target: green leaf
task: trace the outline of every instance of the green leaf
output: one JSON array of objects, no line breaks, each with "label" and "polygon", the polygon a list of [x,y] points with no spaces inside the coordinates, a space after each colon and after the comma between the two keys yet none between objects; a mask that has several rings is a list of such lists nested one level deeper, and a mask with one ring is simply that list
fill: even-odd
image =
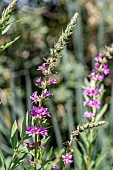
[{"label": "green leaf", "polygon": [[52,146],[47,155],[47,159],[48,161],[51,157],[53,153],[53,148]]},{"label": "green leaf", "polygon": [[17,145],[18,139],[18,134],[17,125],[16,121],[15,121],[12,128],[11,133],[11,141],[13,149],[15,149]]},{"label": "green leaf", "polygon": [[83,166],[83,170],[88,170],[87,163],[86,164],[86,159],[85,158],[81,159],[83,160],[82,163],[83,163],[82,168]]},{"label": "green leaf", "polygon": [[39,163],[38,162],[36,166],[37,170],[41,168],[41,164]]},{"label": "green leaf", "polygon": [[1,27],[0,31],[0,35],[1,33],[2,35],[6,33],[10,28],[12,25],[16,23],[21,21],[22,20],[19,20],[11,22],[7,24],[6,23],[4,27]]},{"label": "green leaf", "polygon": [[54,158],[54,156],[51,160],[47,160],[42,163],[41,169],[47,164],[51,164],[51,162]]},{"label": "green leaf", "polygon": [[79,134],[87,148],[88,150],[89,146],[89,145],[86,134],[87,133],[83,132]]},{"label": "green leaf", "polygon": [[105,154],[101,153],[102,154],[98,155],[96,162],[95,169],[97,169],[97,168],[106,156],[106,152]]},{"label": "green leaf", "polygon": [[75,156],[77,164],[79,168],[79,170],[82,166],[82,155],[78,148],[76,147],[74,147],[75,155],[77,156]]},{"label": "green leaf", "polygon": [[1,46],[0,47],[0,51],[2,51],[9,47],[11,45],[21,37],[19,36],[14,39],[14,40],[7,43]]},{"label": "green leaf", "polygon": [[11,23],[10,23],[6,25],[2,28],[1,35],[2,33],[2,35],[6,33],[10,28],[11,27]]},{"label": "green leaf", "polygon": [[78,140],[78,143],[84,154],[85,155],[87,155],[84,145],[80,142]]},{"label": "green leaf", "polygon": [[26,128],[28,125],[28,113],[27,113],[23,121],[22,125],[21,134],[20,133],[21,139],[24,139],[25,135]]},{"label": "green leaf", "polygon": [[108,104],[105,104],[102,108],[100,112],[97,114],[95,122],[96,120],[96,122],[99,121],[106,111],[108,107]]},{"label": "green leaf", "polygon": [[94,165],[95,165],[95,161],[93,160],[92,160],[89,166],[88,170],[92,170]]},{"label": "green leaf", "polygon": [[17,150],[21,153],[28,153],[29,151],[27,147],[23,147],[19,150]]},{"label": "green leaf", "polygon": [[1,150],[0,151],[0,158],[4,167],[5,170],[6,170],[6,164],[4,156]]},{"label": "green leaf", "polygon": [[15,168],[21,164],[19,163],[22,163],[26,157],[27,155],[27,153],[23,154],[20,158],[15,159],[15,160],[12,167],[9,169],[12,170],[17,169]]}]

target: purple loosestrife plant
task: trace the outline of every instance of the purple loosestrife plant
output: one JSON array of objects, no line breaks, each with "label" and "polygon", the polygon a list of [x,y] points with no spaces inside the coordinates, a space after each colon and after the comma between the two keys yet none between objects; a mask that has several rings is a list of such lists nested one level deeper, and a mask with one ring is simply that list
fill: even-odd
[{"label": "purple loosestrife plant", "polygon": [[[28,113],[31,117],[32,115],[32,125],[28,126],[26,130],[26,134],[29,136],[31,136],[33,141],[34,151],[33,160],[29,159],[29,164],[30,162],[33,164],[34,170],[38,169],[37,168],[37,164],[41,161],[42,162],[43,161],[41,157],[41,149],[39,152],[39,148],[45,144],[46,139],[45,139],[48,135],[48,130],[45,128],[46,124],[46,119],[51,116],[50,115],[47,108],[46,109],[43,105],[44,100],[45,100],[52,97],[53,95],[49,89],[49,85],[58,83],[57,82],[56,80],[53,76],[55,72],[55,68],[57,63],[59,53],[64,47],[68,39],[68,38],[72,33],[76,24],[77,20],[78,14],[75,14],[71,21],[68,25],[65,31],[60,37],[58,41],[55,45],[53,49],[51,49],[51,57],[48,58],[42,65],[37,68],[37,70],[42,72],[43,78],[41,77],[37,78],[36,82],[36,86],[37,86],[42,89],[40,95],[38,91],[33,92],[33,93],[30,97],[31,100],[33,104],[33,106],[29,112]],[[65,161],[65,163],[71,162],[72,155],[69,156],[68,153],[65,157],[64,155],[63,158]],[[32,146],[31,141],[29,144],[28,142],[28,146]],[[37,145],[37,143],[40,143],[40,145]],[[41,168],[43,165],[40,164]]]},{"label": "purple loosestrife plant", "polygon": [[107,60],[103,55],[101,52],[95,59],[96,63],[95,61],[95,67],[91,72],[89,76],[89,77],[91,81],[90,86],[86,87],[86,88],[83,93],[84,96],[86,100],[84,102],[84,106],[87,106],[88,110],[84,112],[84,117],[88,118],[92,118],[96,116],[96,113],[101,106],[101,101],[98,100],[99,97],[97,96],[102,96],[102,90],[100,88],[101,83],[104,79],[106,75],[108,75],[110,70],[109,70],[107,62]]},{"label": "purple loosestrife plant", "polygon": [[[78,159],[78,168],[79,166],[80,170],[83,165],[83,169],[89,170],[90,169],[96,169],[97,166],[99,166],[98,161],[93,162],[93,160],[91,159],[93,155],[93,149],[95,142],[95,131],[94,127],[97,127],[102,125],[105,124],[105,121],[98,121],[106,111],[105,109],[104,109],[101,114],[102,101],[101,103],[103,92],[103,91],[101,88],[102,82],[107,75],[109,74],[110,70],[108,66],[108,59],[112,58],[113,52],[112,48],[106,47],[106,50],[102,53],[99,54],[95,59],[95,67],[88,76],[89,78],[88,86],[86,86],[83,92],[83,93],[85,100],[83,104],[84,107],[86,108],[84,113],[84,117],[87,118],[88,123],[81,125],[77,126],[77,129],[73,131],[72,132],[70,139],[67,143],[66,153],[65,157],[63,154],[63,158],[67,158],[66,159],[67,160],[63,159],[63,160],[65,164],[70,163],[72,162],[68,158],[73,158],[71,157],[72,153],[71,151],[72,149],[72,145],[73,139],[76,140],[77,140],[77,136],[80,134],[84,143],[85,143],[85,146],[83,146],[79,140],[79,145],[84,152],[83,151],[84,156],[80,154],[80,153],[76,147],[75,150],[79,155],[78,154],[77,156],[75,152],[76,157],[79,156],[83,156],[83,160]],[[89,129],[89,133],[86,135],[82,135],[81,132],[83,132],[88,129]],[[99,158],[100,156],[101,161],[99,163],[103,160],[104,157],[103,157],[100,152]],[[109,48],[109,52],[107,54],[107,52]],[[66,157],[67,154],[70,157]],[[100,108],[100,112],[99,110]]]},{"label": "purple loosestrife plant", "polygon": [[[85,100],[83,105],[88,109],[84,112],[84,117],[89,119],[88,121],[92,123],[96,122],[97,121],[97,117],[99,113],[99,108],[101,111],[102,103],[102,96],[104,92],[103,92],[101,88],[102,82],[107,75],[109,74],[110,70],[108,66],[108,59],[111,57],[105,57],[107,56],[103,54],[105,53],[99,53],[99,54],[95,59],[95,67],[91,72],[89,75],[90,82],[90,86],[87,86],[84,91],[83,93]],[[87,156],[88,158],[86,162],[87,170],[89,167],[89,166],[91,167],[92,160],[91,160],[93,149],[94,136],[95,132],[94,129],[90,129],[89,135],[88,138],[88,143],[89,147],[88,150],[88,154]]]}]

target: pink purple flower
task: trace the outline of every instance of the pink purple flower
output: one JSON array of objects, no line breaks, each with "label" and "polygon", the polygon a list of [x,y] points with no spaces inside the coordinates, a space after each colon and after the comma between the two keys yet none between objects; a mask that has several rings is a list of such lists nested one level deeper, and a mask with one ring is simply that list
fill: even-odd
[{"label": "pink purple flower", "polygon": [[50,84],[56,84],[57,82],[55,78],[50,78],[49,81]]},{"label": "pink purple flower", "polygon": [[70,159],[72,159],[72,155],[69,155],[67,152],[66,155],[62,155],[63,161],[65,164],[72,163],[74,161]]},{"label": "pink purple flower", "polygon": [[99,62],[96,62],[95,65],[96,68],[99,68],[100,64]]},{"label": "pink purple flower", "polygon": [[31,97],[30,95],[30,99],[33,101],[31,102],[36,104],[39,99],[39,96],[37,95],[38,93],[36,90],[32,95]]},{"label": "pink purple flower", "polygon": [[58,166],[54,166],[56,167],[53,167],[53,170],[60,170]]},{"label": "pink purple flower", "polygon": [[34,148],[34,142],[33,141],[29,141],[31,142],[27,143],[28,147],[33,148]]},{"label": "pink purple flower", "polygon": [[102,74],[100,74],[96,71],[98,70],[94,70],[90,73],[89,77],[94,80],[97,81],[95,80],[102,81],[104,79],[104,75]]},{"label": "pink purple flower", "polygon": [[45,116],[46,116],[50,117],[50,113],[46,110],[48,109],[43,107],[38,107],[34,106],[32,108],[28,113],[31,115],[33,115],[33,117],[40,119]]},{"label": "pink purple flower", "polygon": [[33,126],[28,126],[26,132],[27,135],[28,133],[28,136],[35,136],[36,133],[37,135],[37,127]]},{"label": "pink purple flower", "polygon": [[46,63],[43,63],[41,67],[40,65],[37,70],[44,71],[46,66]]},{"label": "pink purple flower", "polygon": [[37,77],[36,83],[39,85],[41,85],[42,79],[41,81],[41,77],[39,77],[38,79]]},{"label": "pink purple flower", "polygon": [[93,108],[100,108],[101,104],[101,102],[97,100],[87,100],[85,101],[84,102],[84,106],[89,106]]},{"label": "pink purple flower", "polygon": [[96,115],[94,113],[87,111],[84,112],[84,117],[88,118],[92,118]]},{"label": "pink purple flower", "polygon": [[101,89],[97,88],[99,87],[89,86],[84,90],[83,95],[86,96],[96,96],[97,94],[99,95],[103,94],[102,93]]},{"label": "pink purple flower", "polygon": [[101,81],[105,80],[104,79],[104,75],[96,74],[96,80]]},{"label": "pink purple flower", "polygon": [[43,97],[48,98],[52,96],[54,95],[50,92],[50,89],[49,92],[46,88],[42,93]]},{"label": "pink purple flower", "polygon": [[90,101],[92,100],[86,100],[85,102],[84,100],[83,106],[86,106],[90,105]]},{"label": "pink purple flower", "polygon": [[96,61],[100,61],[101,60],[103,56],[102,53],[98,53],[100,54],[96,57],[95,58]]},{"label": "pink purple flower", "polygon": [[101,102],[97,100],[94,100],[90,101],[90,106],[93,108],[100,108],[101,104]]},{"label": "pink purple flower", "polygon": [[102,70],[104,74],[107,75],[109,74],[110,69],[109,69],[107,64],[106,64],[101,68],[101,72]]},{"label": "pink purple flower", "polygon": [[46,130],[43,126],[39,126],[41,127],[38,127],[38,133],[42,135],[43,137],[48,136],[48,130]]},{"label": "pink purple flower", "polygon": [[32,164],[36,163],[33,161],[34,160],[28,159],[28,162]]},{"label": "pink purple flower", "polygon": [[44,145],[40,145],[40,148],[43,149],[46,147]]},{"label": "pink purple flower", "polygon": [[35,136],[35,134],[39,134],[43,136],[43,137],[48,136],[48,130],[47,130],[42,126],[38,127],[32,126],[28,126],[26,132],[27,135],[28,133],[28,136]]}]

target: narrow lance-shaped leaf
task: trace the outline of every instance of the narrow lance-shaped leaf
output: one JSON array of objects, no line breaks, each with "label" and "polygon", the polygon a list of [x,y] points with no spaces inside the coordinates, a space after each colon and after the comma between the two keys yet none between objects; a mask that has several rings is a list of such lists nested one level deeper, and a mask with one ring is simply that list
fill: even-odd
[{"label": "narrow lance-shaped leaf", "polygon": [[13,41],[8,42],[5,44],[1,46],[0,47],[0,51],[2,51],[9,47],[11,45],[17,40],[21,37],[20,36],[16,37]]},{"label": "narrow lance-shaped leaf", "polygon": [[74,150],[76,154],[76,161],[78,168],[79,170],[81,166],[82,168],[82,155],[78,148],[76,147],[74,147]]},{"label": "narrow lance-shaped leaf", "polygon": [[17,125],[16,121],[15,121],[12,128],[11,133],[11,142],[13,149],[15,149],[17,145],[18,139],[18,132]]},{"label": "narrow lance-shaped leaf", "polygon": [[98,157],[96,161],[95,169],[97,169],[97,168],[104,159],[106,156],[106,152],[105,154],[101,153],[102,154],[98,155]]},{"label": "narrow lance-shaped leaf", "polygon": [[11,23],[6,24],[0,28],[0,35],[2,35],[6,33],[10,28],[12,25],[18,22],[20,22],[20,20],[16,20],[18,21],[9,22]]},{"label": "narrow lance-shaped leaf", "polygon": [[27,153],[23,154],[20,158],[15,159],[13,166],[9,169],[12,170],[17,169],[15,168],[21,164],[19,163],[22,163],[26,157],[27,155]]},{"label": "narrow lance-shaped leaf", "polygon": [[27,113],[23,121],[22,126],[21,134],[19,135],[21,135],[21,139],[23,139],[25,135],[26,127],[28,124],[28,115]]},{"label": "narrow lance-shaped leaf", "polygon": [[0,151],[0,158],[4,167],[5,170],[6,170],[6,164],[4,156],[1,150]]},{"label": "narrow lance-shaped leaf", "polygon": [[96,117],[96,121],[99,121],[102,117],[106,111],[108,107],[108,104],[105,104],[102,108],[100,112],[98,113]]},{"label": "narrow lance-shaped leaf", "polygon": [[10,23],[6,25],[1,29],[1,34],[3,35],[4,34],[10,29],[11,25],[11,23]]}]

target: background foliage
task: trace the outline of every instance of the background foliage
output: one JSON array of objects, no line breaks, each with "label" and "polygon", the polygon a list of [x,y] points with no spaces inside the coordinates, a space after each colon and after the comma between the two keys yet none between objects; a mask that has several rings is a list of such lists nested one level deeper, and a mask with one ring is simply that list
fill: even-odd
[{"label": "background foliage", "polygon": [[[70,0],[48,1],[34,1],[18,2],[16,10],[11,19],[12,20],[20,21],[13,24],[13,25],[5,36],[0,38],[0,45],[1,45],[20,35],[22,36],[16,41],[14,45],[2,52],[0,58],[0,95],[2,103],[0,106],[0,148],[3,152],[8,162],[12,153],[11,144],[9,140],[11,127],[15,119],[17,120],[19,131],[24,117],[27,110],[31,109],[31,102],[29,98],[35,88],[34,83],[39,74],[36,70],[38,66],[42,64],[43,58],[47,58],[49,52],[49,48],[53,46],[54,42],[56,42],[61,32],[61,30],[65,28],[69,20],[76,11],[80,13],[78,24],[76,29],[68,44],[61,54],[63,56],[58,64],[58,74],[56,75],[58,83],[53,90],[54,98],[44,105],[49,105],[50,111],[52,116],[50,122],[53,127],[51,130],[51,139],[49,138],[48,149],[52,144],[57,154],[57,148],[62,148],[63,142],[67,140],[72,130],[78,123],[86,121],[83,117],[83,106],[82,86],[84,82],[84,77],[86,77],[93,66],[93,59],[105,45],[110,45],[113,41],[113,23],[112,18],[113,0],[107,0],[102,1],[92,0]],[[113,68],[112,70],[113,60],[109,63],[111,70],[110,75],[106,77],[104,84],[106,88],[106,92],[103,99],[103,104],[108,103],[109,105],[106,113],[103,118],[108,122],[104,129],[100,129],[98,133],[98,146],[95,147],[95,153],[98,153],[98,150],[102,150],[103,153],[108,153],[101,165],[101,169],[110,170],[113,165],[113,149],[112,147],[113,143],[112,139],[113,131],[113,125],[112,121],[113,117],[113,85],[112,81],[113,77]],[[0,14],[7,3],[5,1],[0,1]],[[78,159],[76,154],[75,159]]]}]

